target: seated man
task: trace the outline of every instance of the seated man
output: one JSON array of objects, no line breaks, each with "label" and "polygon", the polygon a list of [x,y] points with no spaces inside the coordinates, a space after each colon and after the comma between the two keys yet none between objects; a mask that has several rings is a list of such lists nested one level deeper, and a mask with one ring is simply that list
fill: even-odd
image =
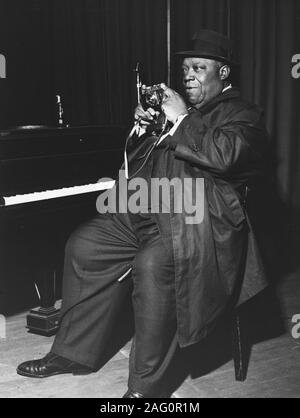
[{"label": "seated man", "polygon": [[[132,212],[122,210],[101,214],[75,231],[67,243],[65,258],[61,325],[51,350],[44,358],[25,362],[18,366],[17,373],[31,377],[46,377],[62,373],[84,374],[97,369],[110,342],[116,323],[120,319],[124,298],[132,297],[135,327],[130,356],[128,390],[123,397],[161,397],[165,389],[165,377],[176,350],[198,342],[206,336],[217,319],[228,305],[234,306],[251,298],[265,287],[264,272],[251,227],[243,205],[246,188],[253,185],[262,171],[268,141],[262,118],[262,111],[255,105],[242,101],[238,89],[232,86],[230,79],[233,64],[230,40],[215,32],[202,30],[195,37],[192,49],[178,54],[182,56],[182,73],[185,99],[173,90],[163,85],[164,92],[161,110],[171,126],[171,130],[158,136],[147,126],[157,113],[151,108],[146,111],[138,105],[134,117],[139,124],[131,142],[138,144],[128,156],[127,179],[119,188],[124,188],[131,179],[142,179],[149,187],[152,179],[178,180],[185,185],[190,178],[194,181],[187,194],[198,215],[193,219],[187,205],[178,210],[173,203],[185,201],[186,189],[183,195],[170,191],[170,195],[174,200],[167,211],[157,210],[155,201],[151,203],[148,211]],[[143,152],[146,143],[151,145],[147,152]]]}]

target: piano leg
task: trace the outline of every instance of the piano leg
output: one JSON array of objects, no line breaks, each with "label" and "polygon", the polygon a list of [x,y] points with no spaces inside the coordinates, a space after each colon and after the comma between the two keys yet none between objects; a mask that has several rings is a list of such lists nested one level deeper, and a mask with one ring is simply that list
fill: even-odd
[{"label": "piano leg", "polygon": [[32,309],[27,316],[27,327],[29,332],[41,335],[48,336],[54,335],[57,332],[59,325],[60,310],[55,308],[56,295],[55,294],[55,271],[53,270],[40,271],[40,278],[36,284],[36,288],[40,298],[40,307],[36,309]]}]

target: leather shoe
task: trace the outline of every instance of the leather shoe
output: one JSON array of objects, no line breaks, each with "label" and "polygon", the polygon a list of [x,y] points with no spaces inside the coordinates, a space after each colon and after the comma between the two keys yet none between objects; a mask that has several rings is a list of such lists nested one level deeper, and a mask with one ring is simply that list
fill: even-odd
[{"label": "leather shoe", "polygon": [[44,378],[60,374],[72,373],[74,375],[84,375],[92,373],[94,371],[90,368],[82,365],[72,361],[59,356],[55,354],[50,352],[44,358],[35,360],[27,361],[20,364],[17,368],[17,373],[23,376],[35,378]]},{"label": "leather shoe", "polygon": [[139,393],[134,391],[128,390],[123,396],[122,398],[145,398],[145,396],[143,396],[143,395]]}]

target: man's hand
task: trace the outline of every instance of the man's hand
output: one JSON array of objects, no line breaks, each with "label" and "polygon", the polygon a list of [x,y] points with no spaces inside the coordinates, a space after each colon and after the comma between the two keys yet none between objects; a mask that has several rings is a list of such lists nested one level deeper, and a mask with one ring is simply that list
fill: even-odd
[{"label": "man's hand", "polygon": [[164,91],[164,96],[161,108],[164,113],[169,121],[175,124],[179,116],[187,114],[188,112],[186,104],[183,98],[175,91],[171,89],[162,83],[161,86]]},{"label": "man's hand", "polygon": [[139,121],[140,126],[145,129],[158,117],[159,114],[160,113],[151,108],[149,108],[145,111],[140,103],[135,109],[134,118],[137,121]]}]

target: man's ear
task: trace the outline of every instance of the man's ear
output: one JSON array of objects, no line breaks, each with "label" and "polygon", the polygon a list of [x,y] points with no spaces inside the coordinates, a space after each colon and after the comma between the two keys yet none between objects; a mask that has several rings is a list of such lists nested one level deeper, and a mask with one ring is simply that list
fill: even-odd
[{"label": "man's ear", "polygon": [[230,67],[226,64],[221,67],[220,67],[219,71],[219,75],[221,80],[225,80],[229,77],[230,73]]}]

